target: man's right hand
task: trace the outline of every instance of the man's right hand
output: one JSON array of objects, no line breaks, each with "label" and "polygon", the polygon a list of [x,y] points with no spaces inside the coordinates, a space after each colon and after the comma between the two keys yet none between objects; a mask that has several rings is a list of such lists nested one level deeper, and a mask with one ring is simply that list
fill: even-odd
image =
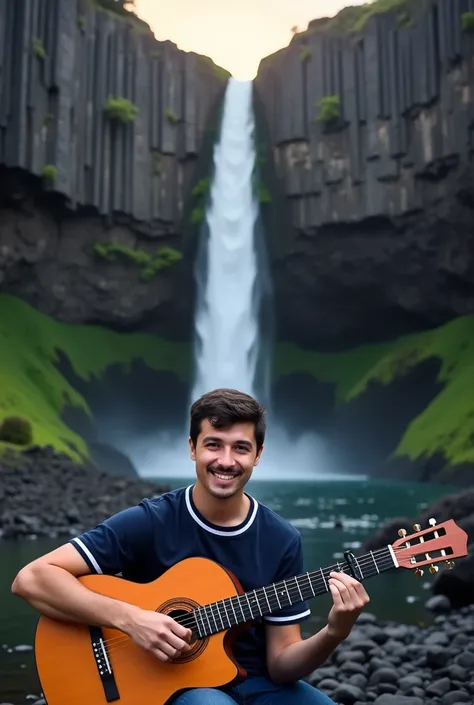
[{"label": "man's right hand", "polygon": [[190,629],[184,627],[170,617],[155,611],[139,609],[134,613],[131,621],[124,630],[136,644],[152,653],[162,662],[172,661],[190,649],[188,642],[192,634]]}]

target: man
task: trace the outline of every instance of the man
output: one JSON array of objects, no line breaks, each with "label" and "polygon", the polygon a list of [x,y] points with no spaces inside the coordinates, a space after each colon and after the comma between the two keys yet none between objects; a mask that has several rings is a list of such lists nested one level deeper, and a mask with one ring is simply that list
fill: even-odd
[{"label": "man", "polygon": [[[195,462],[196,480],[192,487],[175,490],[155,499],[145,499],[139,505],[120,512],[93,529],[29,564],[18,573],[11,590],[47,616],[120,630],[163,662],[170,661],[187,650],[190,631],[169,617],[94,593],[81,584],[75,577],[91,573],[122,574],[125,579],[149,583],[178,561],[193,556],[203,556],[217,561],[235,574],[246,591],[303,573],[301,536],[293,526],[243,491],[261,457],[266,429],[264,409],[251,397],[235,390],[217,389],[201,397],[191,406],[189,443],[191,459]],[[245,632],[235,641],[234,654],[248,674],[243,683],[220,689],[192,689],[178,695],[173,705],[232,705],[246,703],[254,705],[329,705],[333,702],[325,695],[301,680],[317,668],[349,634],[358,616],[369,600],[364,587],[357,581],[342,573],[332,573],[329,582],[333,603],[326,626],[311,638],[301,639],[300,623],[311,615],[307,603],[300,603],[280,610]]]}]

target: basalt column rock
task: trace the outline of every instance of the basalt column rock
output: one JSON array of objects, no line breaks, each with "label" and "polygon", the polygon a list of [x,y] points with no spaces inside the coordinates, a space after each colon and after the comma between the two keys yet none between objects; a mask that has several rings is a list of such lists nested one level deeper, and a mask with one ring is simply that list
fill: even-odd
[{"label": "basalt column rock", "polygon": [[[56,319],[69,322],[103,322],[120,327],[139,324],[151,312],[160,312],[161,334],[186,336],[194,298],[184,293],[191,277],[179,278],[183,262],[160,268],[153,276],[126,254],[139,249],[142,260],[156,258],[165,246],[182,255],[185,205],[196,179],[196,167],[207,133],[216,122],[228,75],[206,57],[181,51],[171,41],[157,42],[148,26],[132,14],[122,16],[98,9],[87,0],[18,0],[0,2],[0,228],[0,288],[15,294]],[[97,257],[96,244],[120,246],[119,257]]]},{"label": "basalt column rock", "polygon": [[328,23],[311,23],[307,31],[296,35],[288,47],[262,61],[255,82],[255,104],[259,121],[259,141],[266,144],[268,159],[261,164],[261,176],[272,198],[264,205],[276,300],[278,337],[304,345],[335,350],[431,327],[474,311],[474,178],[472,165],[474,112],[474,35],[468,31],[462,14],[469,7],[453,0],[432,0],[414,5],[408,22],[398,11],[373,16],[361,32],[330,31]]}]

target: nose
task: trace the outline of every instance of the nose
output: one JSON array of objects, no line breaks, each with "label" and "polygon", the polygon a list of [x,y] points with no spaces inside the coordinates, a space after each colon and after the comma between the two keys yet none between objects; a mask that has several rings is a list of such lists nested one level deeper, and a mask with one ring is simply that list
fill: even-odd
[{"label": "nose", "polygon": [[227,447],[223,447],[219,455],[219,464],[224,468],[228,468],[233,467],[234,463],[233,453],[231,448]]}]

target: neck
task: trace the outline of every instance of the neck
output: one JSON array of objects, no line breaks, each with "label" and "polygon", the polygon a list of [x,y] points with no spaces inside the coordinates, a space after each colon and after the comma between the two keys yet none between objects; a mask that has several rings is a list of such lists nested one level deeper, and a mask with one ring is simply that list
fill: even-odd
[{"label": "neck", "polygon": [[200,513],[212,524],[224,526],[236,526],[243,522],[247,516],[250,506],[250,501],[243,491],[227,498],[219,498],[215,497],[208,492],[206,488],[202,486],[198,480],[192,490],[192,496],[194,504]]}]

